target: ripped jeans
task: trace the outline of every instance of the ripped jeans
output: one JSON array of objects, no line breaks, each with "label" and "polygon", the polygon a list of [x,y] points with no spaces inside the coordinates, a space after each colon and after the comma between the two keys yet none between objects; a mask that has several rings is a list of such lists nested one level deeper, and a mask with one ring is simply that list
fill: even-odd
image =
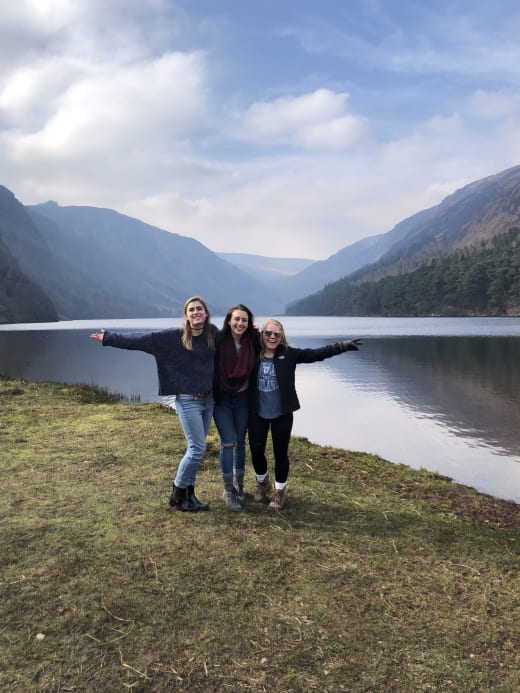
[{"label": "ripped jeans", "polygon": [[[246,450],[245,441],[248,419],[248,395],[247,391],[236,393],[224,393],[220,401],[215,404],[213,415],[220,439],[220,454],[219,459],[221,472],[225,476],[231,476],[235,473],[243,473],[245,468]],[[224,443],[234,443],[234,445],[224,445]]]}]

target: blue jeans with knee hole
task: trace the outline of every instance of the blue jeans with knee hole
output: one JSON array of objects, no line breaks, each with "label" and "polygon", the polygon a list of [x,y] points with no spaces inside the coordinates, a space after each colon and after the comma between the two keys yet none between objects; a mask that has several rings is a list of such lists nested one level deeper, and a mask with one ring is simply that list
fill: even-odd
[{"label": "blue jeans with knee hole", "polygon": [[188,447],[179,465],[174,482],[177,487],[184,488],[195,484],[198,468],[206,449],[206,439],[212,418],[214,402],[212,397],[203,398],[185,394],[176,395],[175,408],[186,438]]},{"label": "blue jeans with knee hole", "polygon": [[248,398],[247,391],[236,393],[224,393],[219,402],[215,403],[213,415],[220,439],[220,454],[219,459],[221,471],[224,476],[229,476],[237,472],[243,472],[245,468],[246,450],[245,442],[248,419]]}]

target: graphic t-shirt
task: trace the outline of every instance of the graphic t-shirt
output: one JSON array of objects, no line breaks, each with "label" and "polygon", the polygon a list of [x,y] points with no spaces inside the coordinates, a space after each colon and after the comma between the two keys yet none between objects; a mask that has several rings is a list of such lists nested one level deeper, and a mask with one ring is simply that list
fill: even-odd
[{"label": "graphic t-shirt", "polygon": [[261,361],[257,379],[259,394],[259,416],[265,419],[271,419],[279,417],[282,413],[281,408],[281,399],[273,359],[264,357]]}]

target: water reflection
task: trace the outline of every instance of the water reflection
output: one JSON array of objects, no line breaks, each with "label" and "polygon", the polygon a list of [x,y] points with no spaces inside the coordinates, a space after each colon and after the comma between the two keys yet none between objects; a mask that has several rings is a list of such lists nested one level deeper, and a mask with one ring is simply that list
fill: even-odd
[{"label": "water reflection", "polygon": [[503,449],[506,454],[520,455],[519,411],[520,373],[517,365],[520,361],[520,339],[506,337],[436,337],[432,338],[410,337],[405,339],[395,338],[383,338],[366,341],[359,367],[347,374],[344,365],[336,360],[329,361],[339,380],[347,377],[352,384],[362,390],[384,393],[423,415],[433,417],[459,435],[475,436],[491,445]]},{"label": "water reflection", "polygon": [[56,381],[68,383],[85,383],[105,387],[111,391],[133,397],[140,394],[142,401],[150,401],[156,398],[157,389],[156,372],[153,358],[143,353],[105,348],[89,339],[90,330],[73,330],[65,331],[40,331],[0,333],[0,372],[12,377],[18,377],[35,381]]}]

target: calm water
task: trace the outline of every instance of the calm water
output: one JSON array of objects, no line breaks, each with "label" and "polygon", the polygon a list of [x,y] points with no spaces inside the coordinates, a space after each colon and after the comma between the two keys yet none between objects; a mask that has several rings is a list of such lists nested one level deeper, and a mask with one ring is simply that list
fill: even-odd
[{"label": "calm water", "polygon": [[[486,493],[520,502],[520,319],[448,319],[282,318],[291,344],[314,347],[345,337],[362,337],[364,344],[360,352],[350,352],[318,364],[298,366],[297,386],[302,408],[295,416],[294,433],[321,444],[376,453],[391,461],[439,472]],[[180,324],[180,320],[154,320],[82,321],[56,324],[0,326],[0,373],[25,379],[96,383],[130,396],[139,395],[143,401],[158,400],[154,359],[142,353],[103,348],[87,336],[101,326],[114,329],[149,330]],[[222,318],[213,321],[220,326]]]}]

